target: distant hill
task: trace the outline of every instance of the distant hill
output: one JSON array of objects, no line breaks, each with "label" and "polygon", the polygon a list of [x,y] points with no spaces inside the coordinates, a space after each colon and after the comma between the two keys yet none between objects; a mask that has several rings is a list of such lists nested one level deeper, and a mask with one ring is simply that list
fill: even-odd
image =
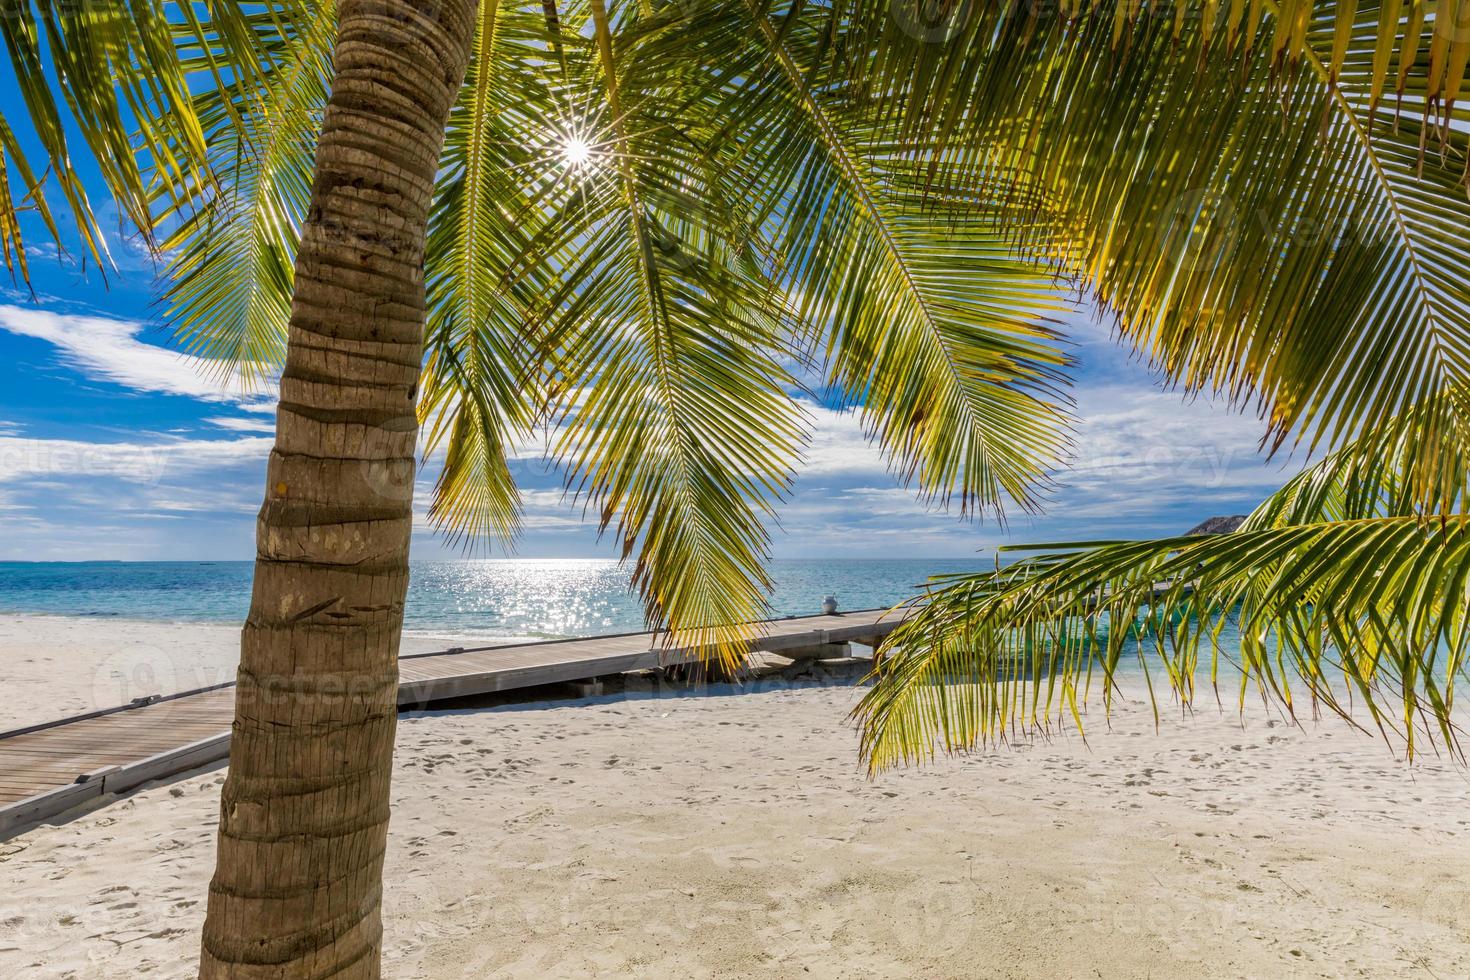
[{"label": "distant hill", "polygon": [[1186,532],[1187,535],[1210,535],[1231,533],[1237,530],[1246,519],[1246,515],[1212,516]]}]

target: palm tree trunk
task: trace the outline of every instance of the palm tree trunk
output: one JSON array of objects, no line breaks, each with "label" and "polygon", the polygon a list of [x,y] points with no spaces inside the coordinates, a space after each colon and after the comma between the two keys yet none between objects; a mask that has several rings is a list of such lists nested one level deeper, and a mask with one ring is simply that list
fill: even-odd
[{"label": "palm tree trunk", "polygon": [[474,28],[477,0],[342,0],[333,87],[324,118],[311,203],[297,260],[289,340],[265,501],[259,516],[252,606],[243,634],[230,767],[222,794],[216,872],[211,882],[201,961],[202,977],[377,977],[381,950],[380,906],[396,716],[397,656],[407,578],[424,311],[423,257],[427,218],[448,112],[463,78]]}]

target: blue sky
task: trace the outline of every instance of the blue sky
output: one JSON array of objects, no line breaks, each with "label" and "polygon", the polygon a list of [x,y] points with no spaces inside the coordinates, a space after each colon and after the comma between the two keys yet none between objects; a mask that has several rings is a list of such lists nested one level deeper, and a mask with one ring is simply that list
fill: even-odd
[{"label": "blue sky", "polygon": [[[154,318],[154,267],[149,258],[121,240],[113,245],[120,267],[106,285],[39,247],[32,259],[35,296],[20,287],[0,290],[0,559],[248,559],[273,419],[268,395],[241,393],[170,348],[168,329]],[[854,415],[811,405],[817,428],[807,461],[773,538],[775,556],[965,557],[1004,541],[1146,536],[1175,533],[1212,514],[1244,512],[1295,468],[1291,462],[1268,462],[1256,451],[1262,426],[1254,417],[1166,391],[1083,312],[1067,324],[1078,355],[1078,458],[1042,517],[1014,516],[1006,529],[929,510],[893,479]],[[514,553],[529,557],[613,556],[613,549],[562,495],[560,478],[530,453],[514,465],[527,501],[526,530]],[[425,526],[415,538],[416,557],[458,556]],[[432,461],[420,480],[421,500],[433,475]]]},{"label": "blue sky", "polygon": [[[117,268],[105,278],[62,256],[32,221],[28,230],[32,285],[0,282],[0,560],[189,560],[250,558],[273,420],[269,395],[242,393],[170,348],[170,331],[156,318],[156,263],[136,243],[111,232],[110,248]],[[807,463],[772,535],[776,557],[967,557],[1006,541],[1155,536],[1182,531],[1210,515],[1247,511],[1299,465],[1291,461],[1268,462],[1257,452],[1262,423],[1218,404],[1168,393],[1083,310],[1066,322],[1077,360],[1077,461],[1040,517],[1013,515],[1007,529],[929,510],[894,480],[853,415],[810,404],[816,428]],[[615,556],[614,549],[561,493],[561,479],[531,453],[513,464],[526,498],[525,532],[514,553],[528,557]],[[433,473],[432,463],[420,477],[420,529],[414,544],[416,558],[456,557],[463,552],[438,540],[421,517]],[[14,120],[25,117],[7,72],[0,68],[0,110]]]}]

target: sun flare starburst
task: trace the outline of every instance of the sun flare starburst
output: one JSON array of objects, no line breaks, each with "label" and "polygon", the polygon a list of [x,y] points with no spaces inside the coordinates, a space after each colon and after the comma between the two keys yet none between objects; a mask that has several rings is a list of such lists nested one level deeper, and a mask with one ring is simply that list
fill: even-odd
[{"label": "sun flare starburst", "polygon": [[585,168],[593,161],[593,148],[582,136],[570,135],[563,138],[559,151],[562,162],[570,169],[577,170]]}]

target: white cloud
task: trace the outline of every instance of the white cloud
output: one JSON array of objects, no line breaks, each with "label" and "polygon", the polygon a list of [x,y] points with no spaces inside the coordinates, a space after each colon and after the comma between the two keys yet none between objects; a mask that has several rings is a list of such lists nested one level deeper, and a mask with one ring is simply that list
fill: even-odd
[{"label": "white cloud", "polygon": [[1080,391],[1078,415],[1083,419],[1077,434],[1075,463],[1058,477],[1064,486],[1085,492],[1095,502],[1133,498],[1146,505],[1151,498],[1182,493],[1270,492],[1301,467],[1301,460],[1265,461],[1259,449],[1265,426],[1260,420],[1204,398],[1186,400],[1181,395],[1152,388],[1106,386]]},{"label": "white cloud", "polygon": [[226,430],[241,432],[274,433],[276,425],[271,421],[260,419],[228,417],[207,417],[203,421]]},{"label": "white cloud", "polygon": [[64,363],[91,378],[112,382],[135,390],[180,395],[212,402],[250,402],[244,406],[254,411],[260,392],[251,393],[235,372],[223,377],[206,362],[138,339],[146,328],[140,323],[103,317],[60,313],[11,305],[0,305],[0,328],[21,336],[43,340],[59,347]]},{"label": "white cloud", "polygon": [[0,435],[0,557],[34,559],[154,559],[247,557],[254,526],[250,516],[260,505],[263,463],[273,441],[267,437],[185,439],[149,434],[121,442],[93,442]]},{"label": "white cloud", "polygon": [[800,477],[823,478],[841,475],[876,475],[889,473],[884,457],[877,445],[869,440],[862,427],[861,419],[856,411],[839,411],[803,400],[803,406],[811,418],[813,427],[811,440],[798,471]]},{"label": "white cloud", "polygon": [[911,489],[899,488],[853,414],[814,408],[817,424],[811,463],[801,474],[824,479],[799,481],[794,499],[779,512],[784,532],[777,535],[776,550],[785,555],[968,555],[1000,544],[1042,540],[1070,540],[1097,537],[1141,537],[1177,533],[1212,514],[1244,512],[1283,483],[1302,465],[1301,460],[1266,461],[1259,450],[1264,423],[1207,398],[1191,400],[1149,384],[1085,384],[1079,385],[1074,465],[1055,474],[1058,487],[1043,500],[1043,512],[1034,516],[1008,509],[1009,524],[1002,528],[993,521],[960,521],[956,515],[925,506]]},{"label": "white cloud", "polygon": [[[1110,515],[1151,512],[1156,500],[1175,499],[1182,503],[1214,497],[1260,497],[1276,488],[1300,468],[1301,460],[1265,461],[1259,449],[1264,423],[1222,404],[1201,398],[1191,400],[1150,385],[1083,385],[1078,387],[1077,424],[1070,465],[1053,474],[1060,488],[1044,509],[1057,516],[1081,516],[1078,507],[1101,507]],[[912,491],[894,487],[894,478],[879,448],[865,436],[858,414],[807,404],[815,424],[811,445],[799,470],[799,487],[840,487],[857,482],[868,484],[847,494],[865,493],[870,503],[882,499],[892,515],[923,509]]]}]

